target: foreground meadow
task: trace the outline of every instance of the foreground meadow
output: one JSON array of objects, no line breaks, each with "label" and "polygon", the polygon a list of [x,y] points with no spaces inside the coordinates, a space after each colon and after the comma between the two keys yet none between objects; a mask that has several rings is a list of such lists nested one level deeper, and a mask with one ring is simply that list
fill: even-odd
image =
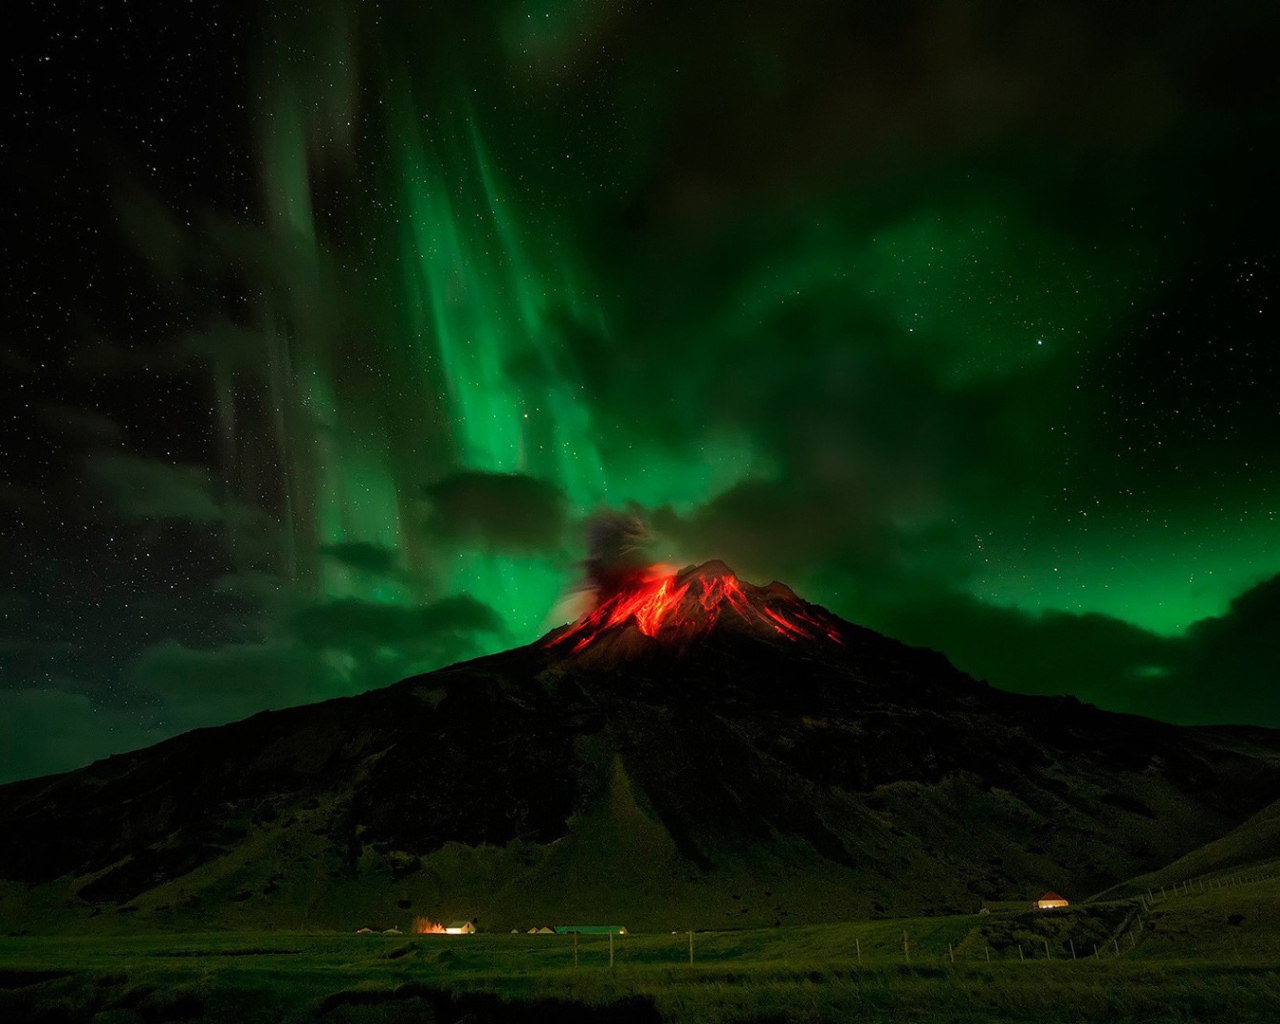
[{"label": "foreground meadow", "polygon": [[0,1021],[129,1024],[175,1021],[298,1022],[499,1022],[533,1020],[654,1022],[909,1021],[1275,1021],[1280,1010],[1280,883],[1269,880],[1227,889],[1178,894],[1149,907],[1130,901],[1092,905],[1056,913],[1007,913],[728,932],[630,935],[610,937],[514,934],[461,936],[262,933],[18,936],[0,939]]}]

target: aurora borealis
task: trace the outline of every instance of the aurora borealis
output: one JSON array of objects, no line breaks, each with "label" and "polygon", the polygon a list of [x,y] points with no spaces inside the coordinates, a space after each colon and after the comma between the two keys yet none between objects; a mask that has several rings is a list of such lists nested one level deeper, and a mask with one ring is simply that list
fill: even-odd
[{"label": "aurora borealis", "polygon": [[843,617],[945,652],[961,667],[1006,688],[1056,693],[1178,721],[1280,722],[1279,657],[1266,638],[1279,608],[1276,278],[1274,12],[1259,2],[1145,13],[1098,4],[793,4],[747,18],[731,4],[478,3],[327,3],[131,5],[131,14],[51,4],[17,43],[6,152],[14,162],[0,374],[5,395],[0,604],[0,778],[60,769],[193,727],[368,688],[457,659],[536,639],[581,571],[584,521],[595,511],[638,507],[650,522],[655,557],[677,565],[717,557],[757,584],[777,578]]}]

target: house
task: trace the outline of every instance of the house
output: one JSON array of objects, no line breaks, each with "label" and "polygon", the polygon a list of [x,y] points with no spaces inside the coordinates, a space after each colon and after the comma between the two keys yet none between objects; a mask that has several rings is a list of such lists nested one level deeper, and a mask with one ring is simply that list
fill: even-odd
[{"label": "house", "polygon": [[585,925],[581,926],[556,926],[554,930],[556,934],[570,934],[575,933],[585,935],[597,935],[612,934],[623,935],[627,934],[627,930],[624,926],[616,925]]},{"label": "house", "polygon": [[474,924],[468,921],[456,921],[444,927],[444,933],[451,935],[474,934],[476,930]]},{"label": "house", "polygon": [[535,934],[544,935],[555,934],[555,929],[549,926],[541,926],[539,927],[532,927],[528,929],[528,934]]},{"label": "house", "polygon": [[1047,891],[1035,904],[1038,909],[1051,909],[1066,908],[1069,904],[1065,898],[1058,894],[1052,891]]}]

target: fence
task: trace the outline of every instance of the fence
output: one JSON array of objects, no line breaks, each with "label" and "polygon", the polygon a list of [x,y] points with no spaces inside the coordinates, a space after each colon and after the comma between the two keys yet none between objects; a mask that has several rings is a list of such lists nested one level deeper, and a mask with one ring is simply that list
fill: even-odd
[{"label": "fence", "polygon": [[1198,876],[1166,886],[1154,886],[1148,888],[1145,895],[1139,894],[1138,898],[1145,910],[1161,902],[1176,896],[1222,889],[1230,889],[1272,880],[1279,876],[1273,873],[1250,871],[1235,873],[1228,875]]},{"label": "fence", "polygon": [[[1084,963],[1125,958],[1141,948],[1153,922],[1151,908],[1178,896],[1248,886],[1278,877],[1267,872],[1243,872],[1230,875],[1196,878],[1124,900],[1082,905],[1067,911],[984,915],[918,920],[905,928],[889,921],[795,930],[681,932],[619,936],[615,945],[600,937],[580,945],[575,937],[572,965],[587,968],[624,965],[733,969],[735,964],[796,969],[850,970],[901,965],[916,969],[1055,961]],[[551,944],[545,948],[548,967],[565,959]]]}]

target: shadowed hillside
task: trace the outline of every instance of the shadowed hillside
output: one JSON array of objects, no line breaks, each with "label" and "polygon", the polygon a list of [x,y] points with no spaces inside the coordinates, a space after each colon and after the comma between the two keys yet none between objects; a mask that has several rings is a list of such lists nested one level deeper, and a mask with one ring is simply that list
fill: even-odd
[{"label": "shadowed hillside", "polygon": [[191,733],[72,773],[0,787],[0,926],[48,931],[87,921],[94,927],[408,927],[413,917],[466,918],[499,930],[573,920],[622,922],[634,930],[750,926],[977,909],[981,900],[1028,900],[1048,887],[1079,897],[1160,867],[1229,832],[1280,796],[1277,739],[1260,730],[1188,729],[1096,710],[1073,699],[1021,696],[997,691],[958,672],[935,652],[909,648],[808,605],[781,584],[753,588],[716,562],[618,593],[586,618],[532,645],[409,679],[389,688]]}]

